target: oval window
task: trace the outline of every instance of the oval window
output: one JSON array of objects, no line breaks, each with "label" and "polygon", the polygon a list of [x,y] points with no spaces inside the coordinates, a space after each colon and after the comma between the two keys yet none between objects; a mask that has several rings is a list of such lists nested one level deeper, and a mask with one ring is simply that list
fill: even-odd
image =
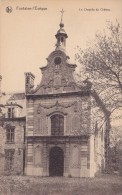
[{"label": "oval window", "polygon": [[60,57],[56,57],[54,60],[54,62],[57,66],[58,65],[61,63],[61,58]]}]

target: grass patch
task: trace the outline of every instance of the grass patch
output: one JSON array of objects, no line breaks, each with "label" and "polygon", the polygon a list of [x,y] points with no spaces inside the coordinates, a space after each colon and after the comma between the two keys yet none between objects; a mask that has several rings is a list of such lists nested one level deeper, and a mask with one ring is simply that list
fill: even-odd
[{"label": "grass patch", "polygon": [[122,193],[122,177],[113,175],[103,175],[102,177],[90,178],[74,178],[54,177],[39,177],[19,176],[6,176],[0,177],[0,195],[2,195],[6,193],[8,195],[13,195],[13,191],[15,195],[121,195]]}]

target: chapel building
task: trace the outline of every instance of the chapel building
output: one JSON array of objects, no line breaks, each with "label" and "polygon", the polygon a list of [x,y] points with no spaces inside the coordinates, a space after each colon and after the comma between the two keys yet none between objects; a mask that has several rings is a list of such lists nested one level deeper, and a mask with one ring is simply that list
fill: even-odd
[{"label": "chapel building", "polygon": [[74,79],[73,74],[76,68],[76,64],[69,64],[69,57],[66,53],[66,43],[68,36],[64,29],[64,25],[61,20],[60,27],[55,36],[57,41],[55,50],[49,54],[47,61],[47,65],[41,68],[42,75],[42,79],[40,83],[35,90],[33,87],[34,85],[34,75],[29,72],[25,74],[25,78],[26,104],[27,113],[26,118],[26,137],[27,145],[26,156],[26,160],[25,175],[51,176],[59,176],[86,177],[90,177],[94,176],[95,172],[94,167],[94,137],[91,132],[91,92],[91,83],[86,80],[83,86],[79,86]]},{"label": "chapel building", "polygon": [[[92,125],[91,87],[93,87],[87,78],[81,85],[77,84],[73,76],[75,71],[76,65],[69,62],[69,57],[66,53],[66,43],[68,36],[64,28],[64,24],[61,19],[60,27],[55,36],[56,38],[56,49],[50,53],[47,59],[47,65],[41,68],[42,78],[40,84],[34,89],[34,80],[35,76],[30,72],[25,73],[25,93],[13,93],[5,102],[0,104],[0,110],[3,115],[1,115],[0,134],[0,174],[16,174],[36,176],[53,176],[76,177],[93,177],[104,168],[104,130],[98,131],[97,127]],[[6,94],[1,93],[2,98],[5,100]]]}]

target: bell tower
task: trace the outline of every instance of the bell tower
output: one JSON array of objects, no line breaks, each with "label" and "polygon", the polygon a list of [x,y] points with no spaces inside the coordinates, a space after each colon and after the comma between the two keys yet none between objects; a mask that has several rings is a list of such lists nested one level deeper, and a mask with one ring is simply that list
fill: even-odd
[{"label": "bell tower", "polygon": [[56,50],[60,50],[65,52],[66,46],[66,38],[68,38],[67,34],[64,29],[63,16],[64,11],[62,8],[61,13],[61,21],[59,25],[60,29],[58,30],[56,35],[55,36],[57,40],[56,46]]}]

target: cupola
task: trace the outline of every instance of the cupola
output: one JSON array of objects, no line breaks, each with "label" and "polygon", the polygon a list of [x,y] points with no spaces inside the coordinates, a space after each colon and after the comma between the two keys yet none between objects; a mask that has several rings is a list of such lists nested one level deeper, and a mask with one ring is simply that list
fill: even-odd
[{"label": "cupola", "polygon": [[68,36],[64,29],[63,16],[64,11],[62,8],[61,15],[62,13],[61,17],[61,21],[59,25],[60,29],[58,30],[56,35],[55,36],[57,40],[56,46],[56,50],[60,50],[65,52],[66,46],[66,38],[68,38]]}]

